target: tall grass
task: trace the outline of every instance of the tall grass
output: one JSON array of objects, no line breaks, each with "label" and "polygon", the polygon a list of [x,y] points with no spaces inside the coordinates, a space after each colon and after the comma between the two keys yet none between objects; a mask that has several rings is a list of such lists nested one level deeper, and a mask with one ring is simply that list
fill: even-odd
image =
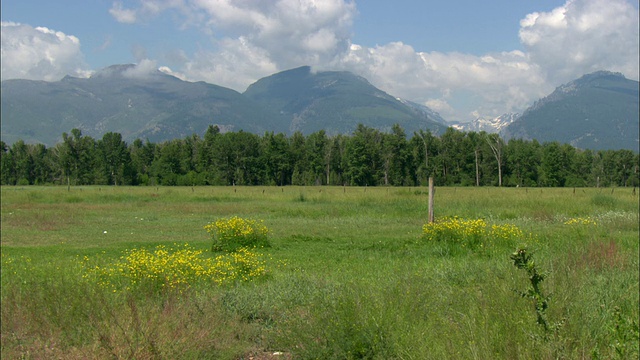
[{"label": "tall grass", "polygon": [[[638,358],[638,197],[625,189],[611,193],[593,189],[548,189],[438,188],[436,195],[436,218],[459,216],[466,219],[482,219],[488,224],[516,226],[528,235],[513,242],[493,242],[490,251],[479,251],[444,241],[427,241],[421,236],[427,213],[426,190],[418,188],[271,187],[115,188],[2,187],[2,305],[2,358],[184,358],[188,359],[283,358],[455,359],[476,358],[534,359],[569,358]],[[184,242],[207,252],[212,244],[203,226],[218,218],[233,216],[261,219],[270,230],[269,275],[259,281],[219,286],[203,283],[182,290],[148,293],[109,290],[82,279],[83,256],[109,263],[117,261],[124,250]],[[527,274],[514,267],[509,255],[519,246],[526,246],[547,276],[541,287],[550,297],[546,317],[557,326],[549,335],[536,322],[536,312],[531,300],[518,295],[528,284]],[[595,224],[566,225],[570,219],[591,218]]]}]

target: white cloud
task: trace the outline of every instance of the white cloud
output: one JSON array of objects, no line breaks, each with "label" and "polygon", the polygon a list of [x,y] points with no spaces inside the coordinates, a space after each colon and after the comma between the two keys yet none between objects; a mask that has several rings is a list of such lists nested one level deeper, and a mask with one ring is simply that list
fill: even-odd
[{"label": "white cloud", "polygon": [[171,75],[178,78],[182,80],[187,80],[183,73],[173,71],[170,67],[164,66],[162,66],[158,68],[159,71],[166,74]]},{"label": "white cloud", "polygon": [[163,11],[170,9],[180,9],[184,13],[189,12],[189,6],[186,2],[188,0],[139,0],[140,6],[139,8],[125,8],[122,1],[114,1],[109,12],[117,22],[131,24],[146,20],[154,16]]},{"label": "white cloud", "polygon": [[139,20],[169,9],[176,11],[184,16],[185,21],[211,35],[214,46],[210,49],[202,49],[189,59],[183,59],[182,63],[176,64],[182,74],[193,80],[203,80],[230,87],[241,91],[257,79],[277,71],[304,65],[328,64],[348,52],[351,25],[356,12],[355,3],[341,0],[282,0],[272,1],[250,0],[141,0],[136,8],[124,9],[121,3],[115,2],[110,13],[118,20]]},{"label": "white cloud", "polygon": [[1,22],[1,76],[2,80],[17,78],[26,79],[53,81],[58,80],[66,75],[81,76],[88,76],[89,72],[80,49],[80,42],[77,37],[43,27],[33,27],[28,25],[10,22]]},{"label": "white cloud", "polygon": [[558,83],[566,82],[587,73],[599,70],[606,70],[622,72],[629,78],[638,79],[639,58],[639,29],[638,10],[629,2],[622,0],[569,0],[565,5],[550,12],[530,14],[521,21],[520,38],[532,61],[542,69],[549,80]]},{"label": "white cloud", "polygon": [[264,49],[255,46],[242,37],[236,40],[226,39],[220,42],[220,52],[200,51],[191,59],[186,59],[179,70],[188,80],[201,80],[243,91],[246,87],[260,78],[278,71],[277,65],[270,59],[269,55]]},{"label": "white cloud", "polygon": [[137,18],[136,11],[129,9],[123,8],[122,2],[114,2],[109,12],[118,22],[131,24],[136,22]]},{"label": "white cloud", "polygon": [[488,116],[498,116],[507,111],[520,111],[529,104],[531,100],[544,95],[550,89],[542,78],[538,67],[531,64],[526,54],[519,51],[507,52],[478,56],[458,53],[416,52],[411,46],[397,42],[373,48],[365,48],[357,45],[351,46],[351,51],[338,66],[355,72],[367,78],[375,85],[394,95],[425,104],[437,111],[445,118],[451,120],[470,120],[470,114],[476,111]]},{"label": "white cloud", "polygon": [[158,71],[158,66],[156,62],[152,60],[147,59],[143,59],[134,66],[125,70],[122,75],[129,78],[146,78],[152,75]]},{"label": "white cloud", "polygon": [[450,106],[446,100],[440,99],[428,99],[428,100],[424,102],[424,105],[441,114],[446,113],[451,113],[455,110]]}]

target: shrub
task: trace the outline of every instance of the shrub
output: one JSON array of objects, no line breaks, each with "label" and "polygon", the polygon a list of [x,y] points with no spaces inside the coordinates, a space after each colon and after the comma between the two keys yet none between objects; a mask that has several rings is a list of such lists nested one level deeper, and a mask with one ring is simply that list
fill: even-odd
[{"label": "shrub", "polygon": [[245,219],[236,216],[229,218],[221,218],[204,226],[204,228],[212,238],[212,251],[216,251],[235,252],[242,248],[268,247],[270,245],[268,239],[268,228],[264,226],[263,221],[259,221],[251,219]]}]

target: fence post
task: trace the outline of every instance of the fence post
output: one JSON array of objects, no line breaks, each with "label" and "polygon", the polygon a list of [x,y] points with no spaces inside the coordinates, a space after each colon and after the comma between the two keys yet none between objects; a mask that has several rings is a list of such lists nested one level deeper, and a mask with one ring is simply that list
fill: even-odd
[{"label": "fence post", "polygon": [[433,179],[432,177],[429,177],[429,182],[428,203],[428,223],[433,223],[434,221],[434,197],[435,191]]}]

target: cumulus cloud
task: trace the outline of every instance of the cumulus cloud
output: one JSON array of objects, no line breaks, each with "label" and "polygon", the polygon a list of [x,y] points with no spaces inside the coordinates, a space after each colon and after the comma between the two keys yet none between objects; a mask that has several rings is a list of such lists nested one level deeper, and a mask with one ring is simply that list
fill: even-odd
[{"label": "cumulus cloud", "polygon": [[192,58],[186,59],[180,64],[176,64],[187,78],[215,82],[241,91],[260,77],[269,75],[275,71],[305,65],[328,64],[348,52],[351,25],[356,12],[355,3],[341,0],[282,0],[272,1],[250,0],[241,1],[229,0],[141,0],[135,8],[125,9],[120,2],[114,3],[111,12],[116,20],[124,22],[149,17],[169,9],[181,14],[189,25],[198,27],[212,36],[213,48],[200,50]]},{"label": "cumulus cloud", "polygon": [[533,63],[538,65],[549,79],[555,82],[566,82],[587,73],[603,69],[621,72],[630,78],[638,80],[639,56],[639,29],[638,10],[629,2],[622,0],[569,0],[565,5],[548,12],[528,14],[521,22],[520,39],[525,47]]},{"label": "cumulus cloud", "polygon": [[172,9],[179,9],[185,13],[189,12],[189,4],[187,4],[185,0],[139,0],[140,6],[137,8],[125,8],[125,7],[122,1],[114,1],[109,11],[115,20],[122,23],[132,24],[149,19],[165,10]]},{"label": "cumulus cloud", "polygon": [[136,11],[129,9],[124,9],[122,2],[115,2],[109,12],[118,22],[131,24],[137,22],[137,16]]},{"label": "cumulus cloud", "polygon": [[77,37],[43,27],[33,27],[29,25],[3,21],[0,25],[1,29],[1,76],[2,80],[17,78],[26,79],[53,81],[58,80],[66,75],[81,76],[88,76],[89,72],[80,49],[80,42]]},{"label": "cumulus cloud", "polygon": [[450,106],[446,100],[442,99],[429,99],[423,103],[425,104],[425,105],[435,111],[441,114],[447,113],[451,113],[455,110]]},{"label": "cumulus cloud", "polygon": [[225,39],[220,42],[220,50],[216,52],[203,50],[198,52],[191,58],[185,58],[180,70],[186,79],[195,80],[203,80],[235,89],[242,92],[246,87],[260,78],[277,72],[279,68],[271,59],[267,51],[262,48],[255,46],[241,36],[239,39]]},{"label": "cumulus cloud", "polygon": [[334,65],[353,71],[367,78],[375,85],[392,94],[419,102],[436,110],[444,117],[451,120],[469,120],[474,112],[482,113],[486,116],[498,116],[507,111],[519,111],[528,105],[532,98],[538,98],[549,90],[537,66],[531,64],[526,54],[519,51],[505,52],[480,56],[458,53],[416,52],[411,46],[398,42],[370,48],[352,45],[350,53],[342,59],[341,64]]},{"label": "cumulus cloud", "polygon": [[154,74],[158,71],[158,66],[156,61],[148,59],[143,59],[134,66],[127,69],[121,74],[125,77],[132,78],[146,78]]}]

